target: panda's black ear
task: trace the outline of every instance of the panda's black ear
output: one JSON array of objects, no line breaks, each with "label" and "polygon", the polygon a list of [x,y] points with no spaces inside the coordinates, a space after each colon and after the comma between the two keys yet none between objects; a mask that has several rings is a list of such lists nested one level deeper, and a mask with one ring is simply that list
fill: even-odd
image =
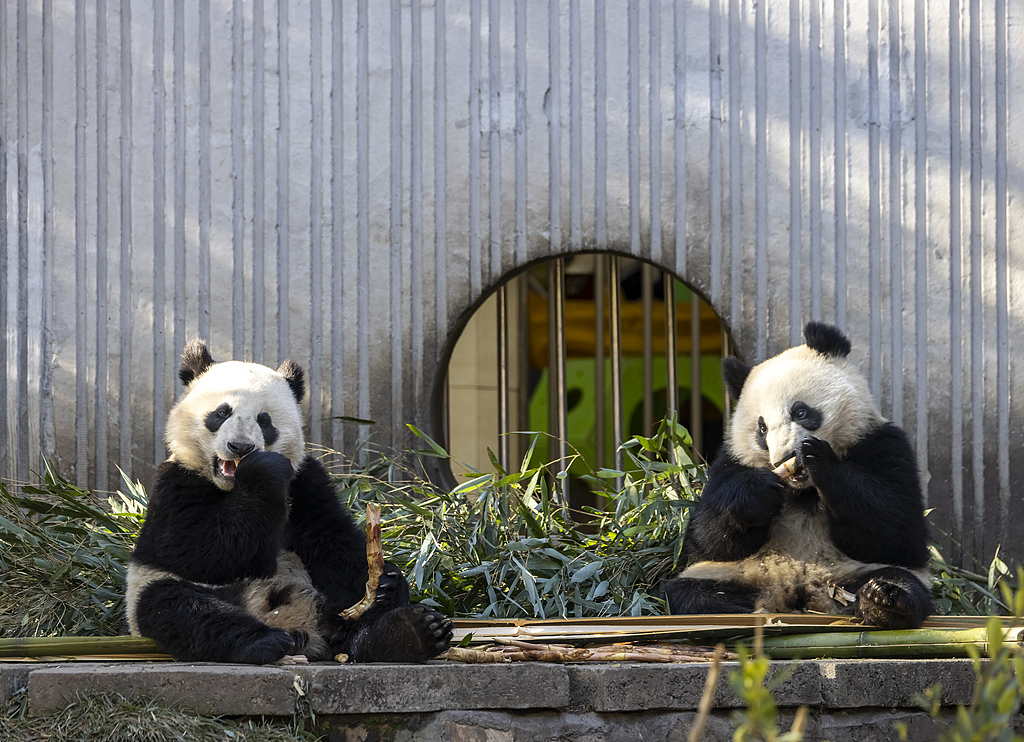
[{"label": "panda's black ear", "polygon": [[836,327],[820,322],[812,321],[807,323],[804,329],[804,335],[807,346],[813,350],[826,356],[841,358],[848,356],[851,351],[851,344],[848,338]]},{"label": "panda's black ear", "polygon": [[205,341],[199,338],[194,338],[186,344],[181,356],[178,374],[182,382],[187,386],[195,379],[204,373],[208,368],[214,364],[214,360],[209,352]]},{"label": "panda's black ear", "polygon": [[297,402],[301,402],[304,397],[305,391],[304,371],[298,364],[289,359],[284,361],[278,369],[278,373],[282,374],[286,379]]},{"label": "panda's black ear", "polygon": [[744,364],[734,357],[730,356],[722,360],[723,379],[730,395],[734,400],[739,398],[743,386],[752,368]]}]

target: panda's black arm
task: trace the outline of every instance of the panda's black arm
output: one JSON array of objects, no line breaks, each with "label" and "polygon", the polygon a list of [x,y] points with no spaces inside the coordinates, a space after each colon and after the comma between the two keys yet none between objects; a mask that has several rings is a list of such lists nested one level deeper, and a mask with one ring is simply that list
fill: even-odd
[{"label": "panda's black arm", "polygon": [[242,577],[267,577],[274,573],[287,511],[284,492],[292,469],[286,458],[277,454],[260,453],[246,468],[239,464],[238,477],[234,491],[224,492],[207,479],[175,462],[166,462],[158,468],[144,524],[135,547],[134,558],[137,562],[171,571],[190,580],[212,584],[226,584]]},{"label": "panda's black arm", "polygon": [[926,566],[929,560],[927,549],[928,532],[924,516],[921,489],[914,452],[904,432],[893,423],[887,423],[851,448],[843,459],[838,458],[829,445],[818,439],[808,439],[803,446],[803,455],[814,482],[822,496],[829,516],[830,532],[836,544],[849,556],[860,561],[893,564],[914,569]]},{"label": "panda's black arm", "polygon": [[[326,597],[329,608],[340,610],[350,606],[363,597],[367,578],[366,547],[365,537],[339,499],[332,481],[321,463],[312,457],[306,457],[290,487],[291,508],[285,538],[285,547],[298,555],[303,562],[315,586]],[[402,584],[395,586],[399,593],[404,588],[407,603],[408,589],[403,575],[392,565],[387,565],[388,580],[384,581],[389,587],[396,579]]]},{"label": "panda's black arm", "polygon": [[771,523],[781,510],[784,496],[784,485],[770,470],[748,467],[740,463],[727,449],[723,449],[716,458],[709,470],[708,481],[693,513],[687,537],[688,556],[695,561],[730,561],[744,558],[756,552],[767,540]]}]

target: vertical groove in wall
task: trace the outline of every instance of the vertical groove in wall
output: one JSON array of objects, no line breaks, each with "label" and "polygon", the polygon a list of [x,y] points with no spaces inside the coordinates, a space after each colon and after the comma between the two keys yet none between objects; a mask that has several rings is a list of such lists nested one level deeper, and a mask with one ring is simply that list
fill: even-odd
[{"label": "vertical groove in wall", "polygon": [[76,272],[75,309],[76,313],[75,368],[82,370],[75,375],[76,394],[75,415],[76,443],[76,480],[87,483],[89,474],[88,390],[87,333],[87,299],[88,295],[86,265],[87,244],[86,225],[87,193],[86,133],[87,129],[86,51],[86,18],[84,5],[77,5],[75,9],[75,36],[77,53],[75,57],[76,104],[75,109],[75,218],[75,260]]},{"label": "vertical groove in wall", "polygon": [[514,255],[517,266],[525,264],[528,258],[527,209],[527,175],[528,171],[526,118],[527,114],[527,81],[526,16],[527,0],[516,0],[514,8],[515,12],[515,39],[514,43],[515,61],[515,119],[514,142],[515,175],[514,198],[515,222],[515,242]]},{"label": "vertical groove in wall", "polygon": [[660,262],[662,258],[661,195],[661,121],[662,117],[661,100],[661,46],[660,23],[660,0],[649,0],[649,91],[648,98],[649,138],[649,199],[650,223],[649,254],[651,259]]},{"label": "vertical groove in wall", "polygon": [[996,336],[996,401],[997,411],[998,501],[999,543],[1009,543],[1011,518],[1010,511],[1011,490],[1010,467],[1010,352],[1009,342],[1008,277],[1009,257],[1007,213],[1008,183],[1007,140],[1007,111],[1008,107],[1007,70],[1007,0],[995,0],[995,206],[995,263],[996,285],[995,290],[997,331]]},{"label": "vertical groove in wall", "polygon": [[470,0],[469,6],[470,18],[469,50],[468,141],[469,149],[468,172],[468,213],[469,263],[470,271],[469,282],[471,299],[475,300],[480,296],[482,289],[482,251],[480,227],[480,165],[481,161],[480,88],[481,84],[480,65],[481,0]]},{"label": "vertical groove in wall", "polygon": [[608,244],[607,221],[607,56],[606,0],[594,0],[594,97],[595,101],[594,122],[594,173],[595,247],[599,250],[605,250]]},{"label": "vertical groove in wall", "polygon": [[323,214],[324,193],[323,154],[323,24],[321,0],[310,0],[310,44],[309,53],[310,75],[310,159],[309,246],[310,270],[309,278],[310,356],[309,366],[310,436],[314,441],[321,442],[329,440],[326,420],[324,400],[323,361],[324,340],[323,335]]},{"label": "vertical groove in wall", "polygon": [[244,289],[245,273],[244,269],[245,247],[245,155],[244,78],[245,64],[244,25],[245,21],[244,0],[233,0],[231,20],[231,107],[230,120],[231,134],[232,228],[231,232],[232,254],[232,297],[231,310],[232,358],[241,359],[245,357]]},{"label": "vertical groove in wall", "polygon": [[277,358],[271,360],[276,363],[284,359],[289,354],[290,326],[290,260],[288,255],[290,236],[290,126],[289,33],[288,10],[289,3],[285,0],[278,0],[277,39],[278,122],[276,131],[277,165],[276,192],[277,196],[276,221],[277,251],[277,310],[274,323],[277,327]]},{"label": "vertical groove in wall", "polygon": [[96,361],[94,418],[95,438],[95,486],[106,490],[110,488],[108,477],[109,450],[108,425],[108,336],[109,316],[107,279],[108,275],[108,170],[107,83],[107,43],[106,0],[97,0],[95,5],[96,19],[96,166],[95,197],[96,219]]},{"label": "vertical groove in wall", "polygon": [[266,288],[264,275],[265,265],[265,231],[266,217],[264,201],[264,191],[266,179],[265,168],[265,89],[264,85],[265,47],[265,25],[263,0],[253,0],[252,63],[252,179],[252,247],[251,258],[252,346],[247,360],[263,362],[265,351],[265,298]]},{"label": "vertical groove in wall", "polygon": [[640,71],[639,12],[639,0],[628,0],[627,7],[627,52],[628,56],[627,75],[628,122],[627,128],[628,189],[629,219],[628,223],[629,249],[632,254],[639,254],[641,247],[640,187],[640,90],[639,75]]},{"label": "vertical groove in wall", "polygon": [[769,310],[767,291],[768,253],[768,197],[767,104],[767,12],[766,3],[760,1],[755,8],[755,122],[755,224],[754,228],[755,252],[755,315],[759,318],[756,329],[755,357],[760,360],[767,356],[767,331],[772,315]]},{"label": "vertical groove in wall", "polygon": [[[5,332],[0,340],[0,362],[5,370],[9,367],[7,328],[9,324],[7,297],[10,283],[9,272],[8,197],[7,163],[8,159],[7,110],[7,52],[6,47],[7,31],[7,3],[0,3],[0,40],[4,44],[0,51],[0,187],[4,197],[0,199],[0,327]],[[8,433],[9,413],[8,415],[9,374],[5,373],[0,378],[0,476],[8,476],[10,465],[8,453],[10,437]]]},{"label": "vertical groove in wall", "polygon": [[[791,278],[789,282],[789,309],[790,345],[800,344],[801,330],[803,277],[802,242],[803,237],[802,210],[803,191],[802,184],[802,69],[801,50],[802,32],[800,0],[790,0],[789,9],[789,154],[789,274]],[[819,280],[818,276],[811,274],[807,278],[813,283]]]},{"label": "vertical groove in wall", "polygon": [[[447,186],[447,104],[446,66],[447,60],[446,31],[446,0],[436,0],[435,7],[434,40],[434,106],[433,111],[434,143],[434,261],[438,267],[435,284],[435,319],[439,337],[445,337],[449,326],[447,276],[447,271],[440,267],[447,265]],[[435,358],[439,358],[444,346],[439,341]]]},{"label": "vertical groove in wall", "polygon": [[[723,249],[722,223],[723,175],[721,138],[723,129],[722,110],[722,85],[721,0],[709,0],[709,58],[711,63],[709,69],[709,177],[708,182],[710,219],[708,240],[710,255],[710,298],[720,315],[724,306],[724,292],[722,268]],[[685,163],[685,152],[680,156],[680,150],[683,146],[679,141],[683,131],[680,112],[677,104],[676,120],[677,144],[677,163],[681,160]],[[676,53],[677,77],[685,73],[685,58],[677,42]],[[682,224],[679,212],[681,206],[677,204],[676,225],[677,251],[679,235],[685,236],[685,220]],[[677,256],[677,270],[679,275],[685,275],[685,245],[683,257]],[[681,3],[676,3],[675,9],[677,27],[683,25]],[[678,179],[682,177],[685,185],[685,169],[680,172],[677,164],[677,190],[679,186]],[[677,29],[677,39],[685,32]]]},{"label": "vertical groove in wall", "polygon": [[561,220],[561,86],[560,21],[558,0],[548,0],[548,72],[549,86],[545,101],[545,105],[548,121],[548,136],[549,146],[548,159],[549,177],[548,194],[549,216],[549,253],[556,254],[561,248],[562,227]]},{"label": "vertical groove in wall", "polygon": [[403,308],[403,265],[406,261],[403,234],[403,202],[402,123],[403,109],[401,0],[392,0],[390,10],[390,60],[391,64],[390,95],[390,193],[389,214],[390,270],[389,283],[390,287],[391,383],[391,427],[394,432],[400,431],[404,423],[403,417],[405,405],[404,385],[405,363],[404,358],[405,334],[402,330],[406,327]]},{"label": "vertical groove in wall", "polygon": [[28,65],[27,0],[19,0],[17,12],[17,137],[17,172],[18,270],[17,327],[22,328],[17,334],[18,375],[17,398],[18,443],[17,448],[17,473],[20,480],[27,481],[29,474],[29,402],[30,398],[28,372],[29,260],[28,211],[29,207],[28,172],[28,105],[29,99],[28,76]]},{"label": "vertical groove in wall", "polygon": [[[41,174],[42,184],[42,283],[41,308],[42,326],[40,352],[40,418],[38,471],[45,471],[47,463],[56,464],[56,451],[54,419],[53,348],[54,253],[53,136],[53,13],[52,0],[42,0],[42,87],[41,147],[42,161]],[[0,383],[0,449],[6,449],[6,381]],[[7,248],[5,239],[6,207],[0,206],[0,251],[6,256]],[[0,163],[6,162],[3,108],[0,102]],[[131,398],[132,389],[129,378],[126,385],[122,375],[122,400]],[[121,421],[121,426],[130,438],[132,427],[130,408],[126,420]],[[6,343],[0,343],[0,367],[6,368]],[[0,262],[0,285],[6,285],[5,256]],[[0,453],[0,476],[6,475],[4,453]],[[131,363],[130,351],[121,360],[122,367]],[[6,317],[0,311],[0,328],[6,328]],[[0,192],[6,192],[5,179],[0,176]],[[0,73],[0,90],[4,89],[4,78]],[[130,46],[130,41],[122,40],[122,46]],[[126,309],[122,300],[122,317]],[[4,33],[1,21],[0,36]]]},{"label": "vertical groove in wall", "polygon": [[[370,413],[369,385],[370,381],[369,354],[369,205],[369,165],[370,161],[369,138],[369,37],[368,0],[357,0],[357,68],[356,72],[357,186],[357,283],[357,294],[355,298],[357,306],[357,337],[356,341],[358,414],[361,419],[368,420]],[[360,435],[364,434],[366,426],[361,426]]]},{"label": "vertical groove in wall", "polygon": [[167,372],[165,326],[164,322],[165,298],[165,159],[166,137],[165,122],[164,43],[164,3],[156,3],[154,7],[153,24],[153,68],[152,79],[153,101],[153,187],[152,195],[153,211],[153,260],[152,271],[153,293],[153,336],[154,340],[153,373],[153,462],[162,461],[166,453],[163,438],[164,416],[167,410],[166,389]]},{"label": "vertical groove in wall", "polygon": [[211,263],[210,248],[212,184],[211,88],[211,15],[210,0],[199,0],[198,15],[199,104],[198,117],[199,166],[198,181],[198,297],[196,311],[198,316],[197,329],[199,337],[209,339],[211,326]]},{"label": "vertical groove in wall", "polygon": [[344,31],[342,2],[331,2],[331,82],[330,105],[331,116],[330,141],[331,151],[330,202],[331,224],[330,249],[331,263],[330,320],[331,352],[329,394],[323,403],[331,416],[330,440],[335,448],[340,450],[344,446],[343,427],[341,420],[345,372],[349,365],[344,334],[343,315],[345,300],[343,257],[346,253],[344,235],[344,185],[345,181],[343,95],[345,78],[343,61]]},{"label": "vertical groove in wall", "polygon": [[846,164],[847,152],[846,129],[846,60],[845,37],[846,13],[845,0],[834,0],[834,79],[833,83],[835,99],[833,108],[835,153],[833,162],[834,172],[835,286],[835,306],[834,321],[838,327],[845,330],[847,321],[847,201]]},{"label": "vertical groove in wall", "polygon": [[741,328],[743,286],[742,246],[741,169],[741,127],[740,0],[729,0],[728,24],[729,28],[728,45],[729,75],[728,81],[729,93],[728,115],[729,129],[729,192],[728,196],[729,214],[730,312],[734,333]]},{"label": "vertical groove in wall", "polygon": [[[173,65],[172,81],[173,97],[173,205],[174,211],[173,234],[173,281],[174,289],[173,312],[173,336],[172,355],[176,360],[185,343],[185,321],[187,314],[187,305],[185,293],[186,273],[186,202],[187,164],[190,153],[187,144],[187,125],[185,105],[185,66],[184,3],[173,3],[173,22],[172,43]],[[174,388],[176,392],[180,390],[181,382],[174,374]]]},{"label": "vertical groove in wall", "polygon": [[880,135],[879,84],[878,62],[879,50],[879,0],[868,0],[867,24],[868,146],[867,158],[868,162],[868,300],[869,328],[869,381],[873,397],[877,400],[881,398],[881,310],[881,208]]},{"label": "vertical groove in wall", "polygon": [[490,257],[489,262],[489,275],[492,282],[503,274],[503,250],[501,208],[502,193],[501,182],[501,65],[500,4],[499,0],[489,0],[488,9],[488,45],[489,105],[488,128],[489,182],[488,186],[489,204],[488,208]]},{"label": "vertical groove in wall", "polygon": [[809,41],[808,45],[809,67],[809,137],[808,154],[809,176],[809,209],[808,232],[810,248],[808,266],[810,274],[810,319],[822,320],[822,300],[823,280],[822,255],[827,247],[823,244],[822,221],[822,44],[821,28],[822,24],[821,12],[823,0],[809,0]]},{"label": "vertical groove in wall", "polygon": [[971,421],[971,464],[973,503],[972,553],[980,555],[988,551],[984,533],[985,499],[984,430],[986,406],[984,395],[983,343],[984,337],[982,297],[983,203],[984,178],[988,177],[982,171],[982,149],[985,136],[982,127],[982,73],[980,0],[969,0],[969,48],[967,60],[970,66],[969,89],[970,118],[968,135],[970,152],[969,199],[969,216],[970,230],[968,246],[969,252],[970,339]]},{"label": "vertical groove in wall", "polygon": [[[678,276],[687,277],[687,216],[686,121],[686,40],[685,3],[676,1],[673,5],[673,58],[674,116],[673,139],[674,163],[674,196],[675,271]],[[709,181],[711,218],[709,241],[711,260],[710,295],[717,301],[720,294],[721,227],[720,198],[720,147],[718,140],[720,133],[720,86],[721,64],[718,51],[709,51],[710,71],[710,114]],[[711,48],[718,50],[718,0],[711,0],[709,10],[710,24],[709,41]]]},{"label": "vertical groove in wall", "polygon": [[582,203],[582,54],[580,4],[579,0],[569,0],[569,81],[570,85],[569,100],[569,159],[570,229],[569,242],[572,249],[579,249],[583,246]]},{"label": "vertical groove in wall", "polygon": [[[119,162],[120,170],[119,193],[119,213],[120,221],[119,244],[119,376],[118,382],[119,396],[117,428],[118,432],[118,453],[122,470],[130,475],[132,468],[134,411],[133,400],[135,393],[132,370],[133,299],[132,295],[133,255],[132,245],[133,227],[133,168],[132,113],[133,51],[130,0],[121,0],[119,33],[120,65],[119,91],[120,123]],[[48,345],[48,312],[44,310],[44,345]],[[48,144],[44,144],[44,169],[49,167]],[[44,368],[48,368],[49,350],[44,347]],[[44,279],[52,281],[51,268],[44,271]],[[49,392],[41,391],[41,400],[49,400]],[[48,257],[52,251],[48,244],[44,249],[44,255]],[[52,205],[52,193],[48,193],[45,200]],[[43,302],[48,300],[49,291],[44,289]],[[44,48],[49,56],[51,45],[44,43]],[[48,219],[51,205],[43,208]],[[52,93],[45,93],[44,100],[49,101]],[[50,140],[50,135],[46,134],[43,141]]]},{"label": "vertical groove in wall", "polygon": [[930,478],[928,434],[929,419],[928,410],[928,255],[929,251],[928,228],[927,134],[928,118],[926,73],[927,69],[927,27],[926,0],[915,0],[914,29],[914,92],[915,144],[914,159],[915,289],[914,293],[916,394],[916,451],[919,461],[923,463],[923,487],[925,506],[929,506],[929,482]]},{"label": "vertical groove in wall", "polygon": [[890,266],[889,327],[891,355],[891,373],[887,374],[890,383],[892,400],[890,417],[899,424],[904,424],[904,397],[903,316],[905,295],[903,284],[903,263],[904,259],[903,240],[903,164],[901,79],[902,31],[899,1],[890,0],[888,18],[889,74],[889,190],[888,209]]},{"label": "vertical groove in wall", "polygon": [[410,244],[411,256],[409,265],[410,283],[410,323],[412,394],[412,409],[416,408],[421,401],[424,363],[423,350],[425,339],[424,331],[423,208],[424,199],[423,186],[423,117],[422,72],[423,59],[422,42],[422,15],[421,0],[412,0],[410,16],[411,43],[410,48],[410,162],[409,184],[410,204]]},{"label": "vertical groove in wall", "polygon": [[951,320],[950,339],[951,407],[952,425],[950,465],[951,471],[953,561],[958,564],[961,560],[964,541],[964,493],[963,458],[964,454],[963,377],[964,368],[962,356],[963,330],[962,305],[962,286],[961,203],[960,199],[961,169],[960,72],[960,23],[959,0],[950,0],[948,61],[949,65],[949,128],[950,134],[949,231],[950,299]]}]

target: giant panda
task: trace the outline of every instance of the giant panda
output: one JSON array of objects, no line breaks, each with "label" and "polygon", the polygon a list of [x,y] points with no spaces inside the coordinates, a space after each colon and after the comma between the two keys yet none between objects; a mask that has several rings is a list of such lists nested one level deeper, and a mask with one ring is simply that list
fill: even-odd
[{"label": "giant panda", "polygon": [[304,655],[312,662],[344,653],[357,662],[408,662],[429,660],[447,647],[453,630],[449,619],[423,604],[410,604],[408,581],[394,565],[387,562],[371,609],[359,619],[345,621],[337,614],[364,596],[367,573],[365,538],[337,497],[330,478],[320,462],[306,454],[299,405],[306,389],[302,368],[288,360],[276,370],[260,364],[234,361],[215,363],[204,341],[195,339],[182,352],[179,375],[186,389],[169,414],[165,434],[171,457],[156,471],[146,516],[129,563],[126,590],[127,617],[132,634],[149,637],[178,660],[266,664],[290,655]]},{"label": "giant panda", "polygon": [[[723,362],[723,377],[731,395],[737,400],[724,445],[709,469],[707,485],[692,512],[686,543],[689,566],[665,585],[669,609],[677,614],[753,612],[759,604],[768,612],[815,612],[856,615],[867,624],[888,629],[919,628],[931,610],[928,537],[915,455],[903,430],[879,414],[865,379],[848,358],[852,344],[838,328],[812,321],[804,329],[805,342],[751,368],[732,357]],[[772,470],[795,456],[795,472],[784,479]]]}]

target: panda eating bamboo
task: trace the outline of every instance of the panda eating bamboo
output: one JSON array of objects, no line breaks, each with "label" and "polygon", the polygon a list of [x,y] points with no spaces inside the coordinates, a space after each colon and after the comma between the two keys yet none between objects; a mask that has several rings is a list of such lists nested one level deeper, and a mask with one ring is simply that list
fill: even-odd
[{"label": "panda eating bamboo", "polygon": [[395,565],[386,562],[367,612],[351,619],[338,615],[364,596],[368,573],[365,538],[339,500],[327,472],[318,460],[306,454],[299,405],[305,391],[303,370],[288,360],[276,370],[259,364],[231,361],[215,364],[203,340],[190,341],[182,353],[179,375],[187,389],[169,414],[165,433],[172,457],[158,468],[145,520],[128,567],[126,604],[131,633],[151,638],[178,660],[265,664],[289,655],[305,655],[311,662],[344,654],[356,662],[411,662],[428,660],[446,649],[453,633],[450,620],[427,606],[410,603],[408,582]]},{"label": "panda eating bamboo", "polygon": [[751,368],[732,357],[722,363],[726,385],[737,402],[724,446],[710,468],[707,485],[693,512],[687,538],[689,566],[665,585],[670,611],[676,614],[751,612],[759,605],[771,613],[807,611],[860,616],[866,624],[888,629],[919,628],[932,609],[926,527],[916,458],[904,431],[878,413],[865,378],[848,359],[851,342],[835,327],[813,321],[805,326],[805,342]]}]

